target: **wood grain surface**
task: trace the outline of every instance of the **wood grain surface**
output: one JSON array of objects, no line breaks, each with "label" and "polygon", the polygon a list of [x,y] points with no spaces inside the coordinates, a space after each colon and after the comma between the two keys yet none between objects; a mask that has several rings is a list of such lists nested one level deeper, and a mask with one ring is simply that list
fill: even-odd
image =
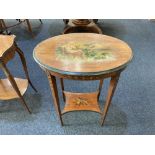
[{"label": "wood grain surface", "polygon": [[34,58],[39,65],[48,70],[59,73],[63,74],[67,74],[82,75],[84,72],[86,76],[87,73],[92,75],[96,73],[102,74],[106,73],[110,73],[117,70],[125,67],[131,60],[133,56],[131,48],[124,42],[116,38],[104,35],[99,34],[87,33],[71,33],[73,34],[68,34],[56,36],[48,39],[38,44],[34,50]]},{"label": "wood grain surface", "polygon": [[[19,98],[18,94],[16,92],[12,86],[9,80],[7,79],[0,79],[0,100],[7,100],[15,98]],[[16,78],[14,78],[17,85],[22,96],[24,94],[27,89],[28,85],[28,80],[24,79]]]},{"label": "wood grain surface", "polygon": [[92,111],[96,112],[101,113],[98,101],[97,102],[98,98],[98,92],[84,93],[78,93],[66,92],[65,90],[64,95],[65,93],[66,103],[64,109],[62,113],[63,114],[67,112],[74,111],[82,111],[80,110]]},{"label": "wood grain surface", "polygon": [[11,48],[12,48],[12,47],[14,43],[15,36],[13,35],[5,36],[7,35],[0,35],[0,57],[2,57],[5,52]]}]

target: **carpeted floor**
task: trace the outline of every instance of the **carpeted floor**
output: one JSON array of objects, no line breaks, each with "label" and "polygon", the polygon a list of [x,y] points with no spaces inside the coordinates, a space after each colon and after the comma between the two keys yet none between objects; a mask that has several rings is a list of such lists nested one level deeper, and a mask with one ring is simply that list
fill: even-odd
[{"label": "carpeted floor", "polygon": [[[107,118],[103,127],[102,128],[99,124],[100,115],[92,112],[76,112],[64,114],[63,119],[65,126],[61,127],[54,108],[50,90],[46,76],[33,59],[32,54],[34,47],[41,41],[45,39],[59,34],[63,31],[64,25],[63,20],[43,20],[43,25],[40,25],[39,20],[31,20],[35,36],[34,40],[27,31],[25,26],[19,26],[11,30],[17,37],[16,39],[18,44],[24,52],[27,62],[32,81],[38,90],[38,93],[34,93],[30,86],[24,97],[33,112],[30,116],[17,101],[19,100],[5,101],[0,101],[0,134],[32,134],[38,134],[67,135],[73,134],[77,135],[79,134],[86,135],[127,134],[155,134],[155,23],[148,20],[99,20],[98,23],[102,29],[104,34],[114,36],[127,42],[133,50],[134,58],[132,62],[122,74],[116,91],[112,101],[112,104],[108,113]],[[98,85],[98,81],[90,82],[78,82],[65,80],[65,86],[67,90],[78,91],[92,91],[96,89]],[[21,71],[22,67],[19,62],[19,58],[15,57],[13,61],[7,64],[14,75],[22,76],[25,75]],[[100,100],[102,108],[106,96],[109,80],[107,79],[105,83],[105,87],[102,91]],[[16,20],[7,20],[7,24],[11,24]],[[60,92],[61,104],[62,109],[64,104]],[[0,76],[3,77],[2,71],[0,71]],[[59,87],[60,89],[60,84],[58,80]]]}]

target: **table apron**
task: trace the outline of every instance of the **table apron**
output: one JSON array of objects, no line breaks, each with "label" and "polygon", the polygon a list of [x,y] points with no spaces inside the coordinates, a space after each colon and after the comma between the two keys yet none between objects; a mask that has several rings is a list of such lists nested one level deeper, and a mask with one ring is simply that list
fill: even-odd
[{"label": "table apron", "polygon": [[46,72],[48,72],[52,75],[56,77],[65,79],[78,80],[86,81],[91,80],[98,80],[111,77],[116,76],[122,72],[125,68],[119,70],[109,73],[98,75],[82,75],[84,76],[78,75],[69,75],[57,73],[46,69],[42,67],[41,68]]}]

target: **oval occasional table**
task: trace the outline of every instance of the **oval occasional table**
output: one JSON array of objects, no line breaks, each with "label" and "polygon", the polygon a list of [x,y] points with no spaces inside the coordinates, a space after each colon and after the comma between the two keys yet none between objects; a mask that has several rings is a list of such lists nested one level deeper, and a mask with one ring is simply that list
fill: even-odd
[{"label": "oval occasional table", "polygon": [[[63,126],[62,115],[67,112],[84,110],[97,112],[101,114],[101,125],[103,125],[110,104],[118,82],[121,73],[126,67],[133,57],[131,48],[124,42],[118,39],[108,36],[99,34],[89,33],[72,33],[70,34],[60,35],[48,39],[38,44],[35,48],[33,54],[35,60],[39,65],[46,73],[48,78],[52,93],[54,102],[55,109],[57,113],[61,123]],[[82,93],[68,92],[64,90],[64,86],[63,79],[80,80],[99,80],[99,86],[97,92]],[[99,102],[98,102],[103,83],[104,78],[111,78],[105,103],[103,113],[100,109]],[[65,104],[63,111],[62,112],[60,108],[58,92],[57,88],[56,77],[60,78],[63,97]]]}]

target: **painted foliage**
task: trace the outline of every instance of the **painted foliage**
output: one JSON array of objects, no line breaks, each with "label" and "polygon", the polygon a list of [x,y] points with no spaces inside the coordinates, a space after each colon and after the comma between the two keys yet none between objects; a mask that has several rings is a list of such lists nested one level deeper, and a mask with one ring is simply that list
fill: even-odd
[{"label": "painted foliage", "polygon": [[94,42],[69,42],[67,43],[62,44],[58,46],[57,45],[56,52],[57,58],[63,61],[67,60],[68,61],[73,61],[77,60],[83,62],[83,61],[85,62],[109,60],[113,60],[114,58],[114,56],[110,53],[111,49],[109,48],[104,47],[103,44],[101,44]]}]

